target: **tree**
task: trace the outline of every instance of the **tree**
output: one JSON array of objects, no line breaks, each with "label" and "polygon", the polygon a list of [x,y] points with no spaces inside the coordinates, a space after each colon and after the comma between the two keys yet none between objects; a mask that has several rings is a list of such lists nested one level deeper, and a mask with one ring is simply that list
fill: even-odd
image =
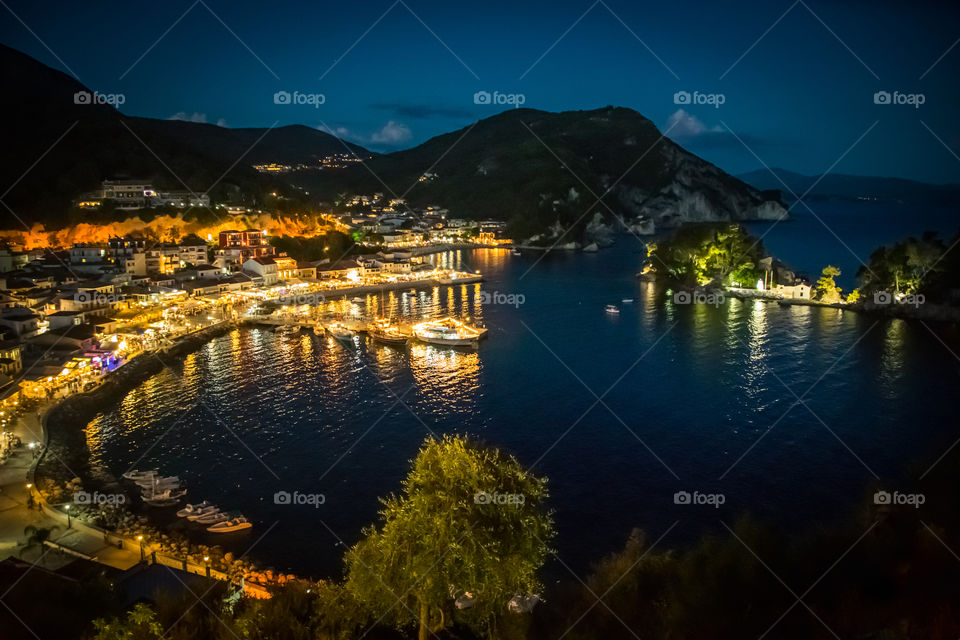
[{"label": "tree", "polygon": [[50,538],[54,530],[58,528],[57,524],[48,528],[38,527],[34,525],[27,525],[24,529],[24,535],[26,538],[19,552],[21,559],[27,551],[35,549],[41,552],[40,558],[42,563],[44,545]]},{"label": "tree", "polygon": [[126,619],[114,618],[108,620],[100,619],[94,620],[93,624],[95,632],[91,640],[159,640],[163,634],[163,626],[158,622],[156,612],[146,604],[137,604],[127,615]]},{"label": "tree", "polygon": [[382,500],[381,524],[364,530],[364,537],[347,554],[347,589],[376,617],[392,621],[399,629],[417,623],[421,640],[451,625],[454,618],[480,633],[492,634],[508,613],[508,602],[514,597],[537,593],[541,587],[536,574],[550,552],[548,544],[554,534],[552,517],[545,510],[546,480],[529,473],[515,458],[461,437],[446,436],[441,439],[428,438],[422,446],[403,485],[402,494]]},{"label": "tree", "polygon": [[841,301],[841,289],[836,286],[835,278],[842,273],[838,268],[828,265],[822,271],[822,275],[817,281],[815,288],[817,292],[817,299],[828,304],[834,304]]}]

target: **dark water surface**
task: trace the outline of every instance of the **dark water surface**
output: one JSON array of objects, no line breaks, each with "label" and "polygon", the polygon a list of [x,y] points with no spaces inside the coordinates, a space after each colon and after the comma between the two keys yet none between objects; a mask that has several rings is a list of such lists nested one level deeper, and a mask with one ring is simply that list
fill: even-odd
[{"label": "dark water surface", "polygon": [[[548,476],[559,530],[558,555],[580,573],[604,553],[619,548],[632,527],[643,527],[653,539],[679,520],[663,544],[683,544],[747,511],[790,528],[837,520],[862,500],[875,474],[894,484],[910,466],[932,463],[955,438],[959,362],[926,326],[837,311],[730,300],[721,306],[678,306],[653,285],[636,283],[633,275],[642,258],[640,244],[625,238],[615,248],[592,254],[538,256],[483,250],[434,256],[449,264],[465,263],[487,276],[484,284],[385,295],[385,306],[407,317],[437,317],[452,313],[482,318],[491,335],[474,353],[415,344],[402,351],[359,340],[353,349],[307,333],[287,338],[262,329],[242,329],[217,339],[132,392],[89,426],[87,436],[95,461],[118,474],[133,464],[187,477],[192,501],[205,499],[246,514],[256,528],[228,544],[241,549],[255,542],[254,556],[270,565],[320,576],[339,573],[342,554],[338,542],[353,543],[378,512],[378,497],[397,490],[412,457],[427,433],[467,433],[513,452],[523,463]],[[723,492],[726,502],[721,508],[674,504],[675,491]],[[274,504],[275,491],[323,493],[327,502],[319,507]],[[524,295],[523,305],[480,305],[477,292]],[[937,335],[959,354],[957,329],[938,327]],[[607,302],[621,305],[619,317],[603,313]],[[380,300],[371,295],[365,306],[374,311]],[[362,308],[339,301],[341,311]]]}]

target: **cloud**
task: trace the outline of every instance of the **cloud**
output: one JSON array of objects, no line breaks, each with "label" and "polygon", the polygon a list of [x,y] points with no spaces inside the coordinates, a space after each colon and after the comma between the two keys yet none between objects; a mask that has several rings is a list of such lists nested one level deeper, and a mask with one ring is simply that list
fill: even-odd
[{"label": "cloud", "polygon": [[321,125],[317,127],[317,129],[324,132],[344,140],[357,140],[359,137],[352,133],[348,128],[341,126],[331,128],[325,125]]},{"label": "cloud", "polygon": [[709,134],[723,133],[727,130],[719,126],[709,127],[698,118],[682,109],[679,109],[669,117],[664,131],[672,138],[681,139],[688,139]]},{"label": "cloud", "polygon": [[390,119],[381,129],[374,132],[371,136],[370,141],[375,144],[381,144],[391,146],[401,145],[412,139],[412,131],[405,125]]},{"label": "cloud", "polygon": [[391,120],[368,136],[356,132],[356,130],[345,126],[333,125],[335,126],[319,125],[317,129],[346,141],[366,147],[398,147],[412,140],[412,133],[409,127],[393,120]]},{"label": "cloud", "polygon": [[395,115],[399,117],[415,119],[426,119],[434,117],[459,118],[470,118],[474,115],[467,109],[424,104],[398,103],[376,103],[369,106],[375,109],[390,111]]},{"label": "cloud", "polygon": [[[168,120],[177,120],[198,123],[207,123],[207,113],[193,112],[192,114],[182,111],[169,117]],[[223,127],[227,127],[226,122],[222,117],[216,121],[216,126]]]},{"label": "cloud", "polygon": [[749,133],[739,132],[735,135],[725,127],[719,125],[709,126],[695,116],[681,108],[672,114],[668,119],[663,131],[666,136],[685,147],[698,150],[734,148],[742,150],[745,144],[749,149],[759,149],[775,144],[780,148],[793,143],[787,140],[775,140],[754,135]]}]

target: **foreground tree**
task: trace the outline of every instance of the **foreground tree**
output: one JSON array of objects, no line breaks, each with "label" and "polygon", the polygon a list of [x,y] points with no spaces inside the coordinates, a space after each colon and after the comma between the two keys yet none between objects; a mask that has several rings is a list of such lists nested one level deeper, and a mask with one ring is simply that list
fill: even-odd
[{"label": "foreground tree", "polygon": [[550,552],[548,544],[554,534],[552,518],[543,506],[547,495],[546,480],[530,474],[515,458],[459,437],[446,437],[440,440],[430,438],[423,444],[403,485],[402,494],[384,499],[380,526],[368,527],[363,538],[347,553],[347,589],[370,610],[372,617],[390,621],[400,628],[418,624],[420,640],[451,625],[454,619],[492,638],[507,616],[530,608],[541,587],[536,574]]}]

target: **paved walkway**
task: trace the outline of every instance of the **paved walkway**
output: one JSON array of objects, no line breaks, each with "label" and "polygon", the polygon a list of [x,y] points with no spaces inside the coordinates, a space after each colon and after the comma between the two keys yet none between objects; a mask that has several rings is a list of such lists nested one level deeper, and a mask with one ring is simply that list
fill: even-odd
[{"label": "paved walkway", "polygon": [[[34,458],[34,450],[28,449],[26,443],[42,441],[42,430],[37,413],[32,412],[22,417],[12,429],[25,444],[4,463],[0,464],[0,561],[12,555],[20,557],[21,545],[25,541],[24,528],[30,525],[42,528],[54,528],[49,539],[66,548],[96,559],[100,562],[119,569],[127,569],[140,562],[139,551],[122,550],[105,543],[101,536],[66,526],[66,518],[56,518],[36,509],[27,509],[27,475]],[[68,553],[46,549],[27,551],[21,558],[35,563],[43,555],[42,565],[50,569],[55,569],[68,563],[72,558]]]}]

